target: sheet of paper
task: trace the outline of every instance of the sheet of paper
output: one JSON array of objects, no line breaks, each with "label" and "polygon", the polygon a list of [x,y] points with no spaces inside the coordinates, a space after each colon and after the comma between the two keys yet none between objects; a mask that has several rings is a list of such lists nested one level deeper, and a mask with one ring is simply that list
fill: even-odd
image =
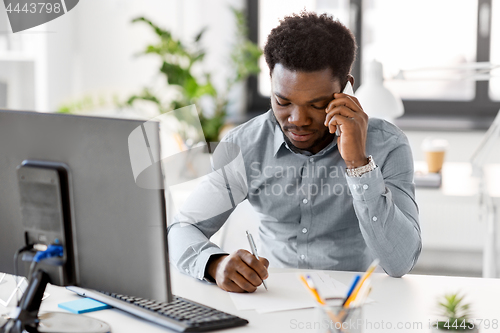
[{"label": "sheet of paper", "polygon": [[324,299],[331,298],[338,298],[343,299],[346,295],[348,290],[348,286],[333,278],[327,274],[323,272],[316,272],[312,277],[320,294]]},{"label": "sheet of paper", "polygon": [[275,309],[275,311],[304,308],[305,307],[314,307],[315,301],[299,280],[297,273],[276,273],[270,274],[266,282],[268,289],[267,291],[262,285],[253,293],[231,293],[230,296],[238,310],[261,309]]},{"label": "sheet of paper", "polygon": [[[270,275],[266,282],[268,286],[268,290],[261,286],[253,293],[230,293],[230,296],[238,310],[247,310],[254,309],[259,313],[264,313],[297,309],[308,308],[317,306],[315,299],[302,283],[299,278],[297,273],[275,273]],[[341,283],[320,272],[309,273],[320,291],[323,297],[342,297],[347,292],[347,287]]]}]

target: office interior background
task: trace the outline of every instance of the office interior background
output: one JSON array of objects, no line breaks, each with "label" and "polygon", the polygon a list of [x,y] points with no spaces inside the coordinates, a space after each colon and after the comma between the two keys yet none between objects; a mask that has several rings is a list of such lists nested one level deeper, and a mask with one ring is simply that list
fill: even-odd
[{"label": "office interior background", "polygon": [[[192,71],[195,76],[210,72],[212,83],[223,92],[232,73],[227,64],[235,43],[237,23],[231,7],[242,10],[245,14],[248,38],[262,48],[269,31],[279,23],[279,18],[303,9],[332,14],[351,29],[358,39],[359,53],[353,71],[356,81],[355,90],[364,82],[363,67],[375,59],[383,65],[385,86],[403,99],[405,114],[394,121],[407,135],[412,146],[416,169],[425,170],[425,157],[421,147],[423,140],[429,137],[445,139],[448,143],[442,174],[442,185],[436,188],[416,187],[416,198],[419,206],[423,245],[422,253],[413,273],[468,276],[482,276],[484,244],[491,239],[487,223],[480,218],[478,180],[471,176],[471,159],[500,109],[500,68],[493,65],[500,65],[500,0],[279,0],[215,0],[211,1],[193,0],[81,0],[73,10],[51,22],[16,34],[11,34],[6,12],[0,11],[0,86],[0,108],[53,112],[73,107],[75,113],[123,117],[141,117],[148,119],[158,115],[158,109],[145,102],[124,108],[119,102],[148,88],[152,91],[162,91],[166,83],[159,71],[161,64],[153,55],[138,55],[157,38],[148,25],[130,22],[135,18],[144,16],[171,33],[173,37],[188,45],[202,29],[206,28],[200,42],[207,55]],[[262,56],[260,62],[261,73],[230,89],[226,123],[235,125],[267,110],[269,106],[270,81],[265,62]],[[223,235],[218,234],[227,249],[237,248],[240,243],[232,234],[242,234],[251,222],[255,226],[256,215],[247,207],[236,211]],[[500,137],[488,157],[486,174],[490,193],[497,205],[500,197]],[[215,107],[208,97],[200,97],[199,107],[209,118]],[[474,63],[491,63],[473,70]],[[493,235],[498,238],[498,226]]]}]

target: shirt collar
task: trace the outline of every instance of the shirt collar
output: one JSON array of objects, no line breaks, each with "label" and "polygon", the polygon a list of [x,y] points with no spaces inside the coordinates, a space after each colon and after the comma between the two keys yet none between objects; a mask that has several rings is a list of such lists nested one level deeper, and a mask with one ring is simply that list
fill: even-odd
[{"label": "shirt collar", "polygon": [[[274,149],[273,151],[275,156],[283,145],[284,145],[292,152],[296,154],[302,154],[300,153],[295,152],[289,148],[284,139],[283,133],[279,125],[275,125],[274,138]],[[317,156],[321,156],[332,149],[332,148],[336,146],[337,142],[337,137],[335,137],[329,145],[328,145],[315,155]],[[308,154],[308,156],[311,155],[312,157],[312,154]]]},{"label": "shirt collar", "polygon": [[278,124],[275,126],[274,137],[274,155],[275,157],[277,153],[281,147],[285,144],[286,144],[284,139],[283,134]]}]

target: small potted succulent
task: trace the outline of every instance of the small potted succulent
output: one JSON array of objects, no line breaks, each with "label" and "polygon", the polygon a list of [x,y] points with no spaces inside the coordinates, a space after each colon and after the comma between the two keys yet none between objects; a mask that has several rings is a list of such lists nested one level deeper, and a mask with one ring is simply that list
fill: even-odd
[{"label": "small potted succulent", "polygon": [[478,329],[472,320],[470,320],[470,304],[464,302],[464,296],[458,293],[446,294],[440,299],[438,303],[440,311],[440,315],[446,319],[436,321],[431,330],[436,333],[441,333],[446,331],[453,332],[458,332],[477,333]]}]

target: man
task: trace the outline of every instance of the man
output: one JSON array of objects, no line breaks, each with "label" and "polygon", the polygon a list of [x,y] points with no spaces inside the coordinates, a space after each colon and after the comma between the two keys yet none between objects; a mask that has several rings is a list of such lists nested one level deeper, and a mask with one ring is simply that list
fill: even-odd
[{"label": "man", "polygon": [[[270,262],[273,266],[320,269],[363,271],[374,258],[379,258],[381,267],[391,276],[400,277],[412,269],[420,254],[421,240],[417,206],[414,197],[412,154],[406,137],[396,126],[379,119],[368,119],[357,99],[342,92],[348,83],[353,84],[354,79],[349,73],[356,54],[356,45],[353,35],[345,26],[326,15],[303,12],[286,18],[270,33],[264,52],[272,76],[271,110],[232,130],[223,141],[239,146],[242,160],[235,159],[203,182],[177,216],[169,231],[171,259],[181,271],[198,278],[216,282],[222,289],[235,292],[252,292],[268,277],[267,268]],[[262,245],[260,260],[244,249],[228,255],[208,239],[222,226],[236,205],[247,198],[260,216],[259,234]]]}]

